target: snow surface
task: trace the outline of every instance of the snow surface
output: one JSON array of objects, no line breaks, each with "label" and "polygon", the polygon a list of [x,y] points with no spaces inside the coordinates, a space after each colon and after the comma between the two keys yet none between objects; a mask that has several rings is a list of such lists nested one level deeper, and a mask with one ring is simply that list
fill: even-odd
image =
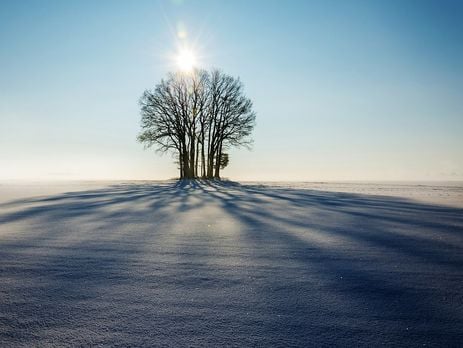
[{"label": "snow surface", "polygon": [[460,346],[463,339],[463,187],[457,184],[430,185],[355,183],[284,183],[182,182],[155,182],[44,184],[0,184],[0,346],[186,346],[421,346]]}]

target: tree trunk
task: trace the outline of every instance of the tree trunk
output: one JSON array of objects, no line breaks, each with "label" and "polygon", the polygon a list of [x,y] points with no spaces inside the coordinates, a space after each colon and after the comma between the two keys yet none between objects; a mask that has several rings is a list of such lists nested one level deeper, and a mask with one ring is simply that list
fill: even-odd
[{"label": "tree trunk", "polygon": [[180,179],[183,179],[184,176],[183,165],[182,153],[180,149],[179,152],[179,163],[180,175]]},{"label": "tree trunk", "polygon": [[190,178],[190,173],[189,164],[188,153],[187,148],[185,142],[183,142],[183,152],[182,156],[183,166],[183,178]]},{"label": "tree trunk", "polygon": [[195,141],[193,137],[190,142],[190,178],[194,178],[195,176]]},{"label": "tree trunk", "polygon": [[222,143],[219,144],[215,163],[215,169],[214,178],[219,179],[220,179],[220,165],[222,153]]},{"label": "tree trunk", "polygon": [[201,177],[204,178],[205,178],[206,174],[206,168],[205,155],[204,136],[204,132],[202,138],[201,155]]},{"label": "tree trunk", "polygon": [[207,178],[211,179],[212,178],[213,178],[214,160],[214,152],[215,152],[212,148],[208,157],[208,163],[207,174]]},{"label": "tree trunk", "polygon": [[194,176],[197,177],[198,177],[198,168],[199,152],[199,142],[200,144],[199,140],[200,140],[198,136],[198,139],[196,143],[196,149],[195,166],[195,171]]}]

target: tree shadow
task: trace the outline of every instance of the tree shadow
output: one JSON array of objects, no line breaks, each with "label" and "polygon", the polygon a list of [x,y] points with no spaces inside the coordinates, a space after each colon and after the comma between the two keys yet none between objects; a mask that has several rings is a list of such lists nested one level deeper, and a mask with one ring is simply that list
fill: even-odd
[{"label": "tree shadow", "polygon": [[18,344],[153,345],[325,346],[330,345],[355,345],[458,346],[463,334],[463,209],[426,204],[399,198],[343,193],[244,185],[232,182],[185,180],[165,183],[113,185],[106,188],[10,202],[2,205],[7,213],[0,213],[0,267],[2,300],[0,306],[0,344]]},{"label": "tree shadow", "polygon": [[[267,265],[272,264],[278,269],[263,287],[261,295],[267,290],[272,303],[280,303],[273,310],[286,318],[271,323],[269,333],[278,332],[277,337],[284,327],[286,337],[299,337],[298,346],[308,339],[316,345],[326,344],[326,340],[344,345],[369,345],[381,343],[399,345],[459,345],[463,330],[454,325],[463,321],[462,295],[463,237],[463,210],[424,204],[398,198],[305,190],[261,188],[236,184],[213,183],[214,196],[220,200],[226,212],[251,228],[243,229],[248,245],[253,245]],[[295,279],[313,279],[315,283],[307,282],[307,287],[299,285],[292,290],[298,300],[296,304],[288,300],[290,296],[287,290],[279,302],[275,300],[275,282],[282,278],[281,288],[290,289]],[[310,287],[320,283],[331,285],[319,293],[319,298],[313,299]],[[332,306],[323,307],[332,290],[334,299],[344,298],[333,311]],[[314,315],[311,311],[314,307],[327,315]],[[300,290],[311,300],[305,302]],[[301,311],[307,315],[292,315]],[[318,218],[318,211],[326,213]],[[377,341],[379,334],[384,341]],[[338,329],[347,326],[348,330]]]}]

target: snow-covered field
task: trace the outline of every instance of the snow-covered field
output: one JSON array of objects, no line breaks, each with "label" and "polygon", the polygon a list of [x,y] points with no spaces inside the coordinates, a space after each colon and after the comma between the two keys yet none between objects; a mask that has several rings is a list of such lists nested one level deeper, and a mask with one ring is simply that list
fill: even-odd
[{"label": "snow-covered field", "polygon": [[463,339],[463,185],[456,183],[427,184],[393,183],[216,183],[167,181],[163,182],[14,184],[0,184],[0,346],[91,346],[95,345],[126,346],[367,346],[461,346]]}]

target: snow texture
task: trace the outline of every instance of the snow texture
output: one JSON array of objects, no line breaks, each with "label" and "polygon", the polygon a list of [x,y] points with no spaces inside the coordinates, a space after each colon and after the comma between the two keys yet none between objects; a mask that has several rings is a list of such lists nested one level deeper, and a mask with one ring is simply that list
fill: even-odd
[{"label": "snow texture", "polygon": [[[340,192],[328,184],[241,184],[230,182],[167,181],[111,184],[101,187],[90,183],[74,192],[56,193],[26,198],[24,192],[39,192],[26,187],[15,199],[11,188],[0,187],[0,195],[5,192],[0,205],[0,347],[57,346],[231,346],[242,347],[373,346],[440,347],[462,346],[463,338],[463,210],[459,201],[461,187],[440,186],[435,191],[459,200],[435,203],[425,202],[396,196],[406,191],[433,192],[432,186],[406,186],[398,189],[352,185],[351,192]],[[385,195],[365,194],[391,190],[399,194]]]}]

